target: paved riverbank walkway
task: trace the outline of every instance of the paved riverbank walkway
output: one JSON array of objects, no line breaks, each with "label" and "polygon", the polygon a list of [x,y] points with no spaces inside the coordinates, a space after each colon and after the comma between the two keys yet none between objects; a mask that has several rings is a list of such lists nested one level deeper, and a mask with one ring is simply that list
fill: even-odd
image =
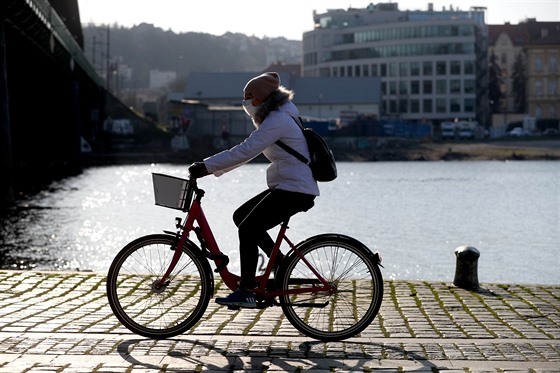
[{"label": "paved riverbank walkway", "polygon": [[386,281],[383,307],[371,326],[359,336],[342,342],[323,343],[301,336],[282,315],[279,306],[267,309],[232,311],[218,306],[212,301],[202,321],[188,333],[169,340],[153,341],[133,334],[121,326],[112,314],[105,295],[105,278],[103,273],[39,272],[0,271],[0,372],[182,372],[186,371],[313,372],[541,372],[560,372],[560,285],[511,285],[483,284],[480,292],[470,292],[443,282]]}]

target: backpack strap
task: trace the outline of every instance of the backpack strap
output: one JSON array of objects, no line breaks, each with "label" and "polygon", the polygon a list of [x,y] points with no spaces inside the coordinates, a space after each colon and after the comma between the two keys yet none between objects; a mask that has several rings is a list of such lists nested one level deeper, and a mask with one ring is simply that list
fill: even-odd
[{"label": "backpack strap", "polygon": [[[288,145],[279,140],[278,141],[274,142],[284,150],[295,157],[302,162],[306,164],[309,164],[310,162],[307,158],[297,151]],[[301,118],[298,118],[300,122],[298,122],[293,116],[292,118],[300,128],[303,133],[304,129],[301,123]]]}]

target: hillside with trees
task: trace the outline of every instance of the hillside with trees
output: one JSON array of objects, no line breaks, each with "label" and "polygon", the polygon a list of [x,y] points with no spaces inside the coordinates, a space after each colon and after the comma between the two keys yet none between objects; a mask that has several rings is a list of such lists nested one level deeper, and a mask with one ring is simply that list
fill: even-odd
[{"label": "hillside with trees", "polygon": [[83,27],[84,41],[84,51],[101,75],[104,75],[108,65],[127,66],[130,70],[130,78],[123,82],[122,88],[148,88],[150,70],[170,71],[177,72],[177,80],[184,80],[190,72],[227,72],[260,71],[273,62],[282,62],[288,64],[301,63],[301,41],[278,38],[259,38],[242,34],[227,33],[221,36],[195,32],[179,33],[168,31],[144,23],[131,28],[126,28],[115,25],[102,27],[91,25]]}]

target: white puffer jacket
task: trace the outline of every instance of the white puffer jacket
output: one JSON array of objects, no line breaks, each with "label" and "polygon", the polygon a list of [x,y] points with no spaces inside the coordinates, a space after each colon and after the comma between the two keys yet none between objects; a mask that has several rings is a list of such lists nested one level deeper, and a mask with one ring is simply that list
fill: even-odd
[{"label": "white puffer jacket", "polygon": [[262,153],[271,163],[267,170],[267,183],[269,188],[304,193],[319,196],[318,184],[313,177],[309,166],[305,164],[278,146],[275,142],[280,140],[309,159],[309,153],[306,141],[300,128],[293,119],[298,117],[299,113],[295,105],[289,100],[282,100],[280,106],[269,112],[261,123],[256,125],[256,130],[252,132],[248,138],[238,145],[228,150],[223,151],[213,156],[204,159],[205,166],[210,173],[219,176],[241,165],[250,161]]}]

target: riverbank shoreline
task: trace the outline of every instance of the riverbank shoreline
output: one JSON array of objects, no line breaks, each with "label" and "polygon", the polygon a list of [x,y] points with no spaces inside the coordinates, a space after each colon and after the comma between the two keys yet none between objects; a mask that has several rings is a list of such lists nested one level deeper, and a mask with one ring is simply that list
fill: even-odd
[{"label": "riverbank shoreline", "polygon": [[526,141],[502,140],[500,141],[477,141],[466,142],[462,141],[401,143],[397,147],[375,149],[359,152],[346,152],[343,160],[360,161],[479,161],[498,160],[502,161],[511,160],[560,160],[560,140],[534,140]]},{"label": "riverbank shoreline", "polygon": [[[429,142],[394,140],[384,141],[377,146],[360,149],[352,149],[336,146],[331,147],[337,161],[364,162],[391,161],[473,161],[496,160],[502,161],[511,160],[546,160],[555,161],[560,160],[560,140],[554,139],[517,140],[517,139],[494,141],[468,141]],[[188,150],[173,152],[152,150],[140,151],[121,151],[84,154],[83,163],[85,167],[118,164],[164,163],[181,164],[188,164],[205,158],[220,151],[219,149],[199,148],[193,148]],[[254,161],[267,162],[261,155]]]}]

